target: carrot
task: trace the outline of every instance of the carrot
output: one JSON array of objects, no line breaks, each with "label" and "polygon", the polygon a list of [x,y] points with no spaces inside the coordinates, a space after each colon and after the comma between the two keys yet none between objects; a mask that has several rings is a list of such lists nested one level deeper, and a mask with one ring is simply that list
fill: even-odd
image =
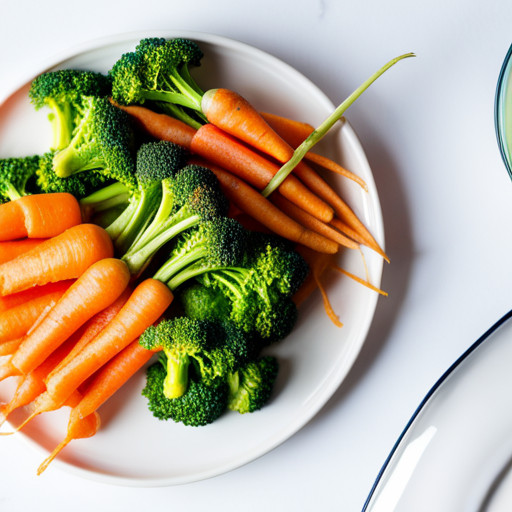
[{"label": "carrot", "polygon": [[50,238],[32,249],[0,265],[0,295],[7,295],[21,291],[31,287],[79,277],[88,267],[99,260],[113,256],[113,244],[105,230],[93,224],[81,224],[68,229],[60,235]]},{"label": "carrot", "polygon": [[0,425],[7,419],[11,412],[30,403],[46,390],[46,388],[44,380],[49,373],[71,350],[74,345],[75,340],[71,337],[64,343],[40,365],[32,371],[22,377],[18,385],[10,402],[3,404],[0,408]]},{"label": "carrot", "polygon": [[100,427],[101,421],[99,416],[96,412],[84,418],[78,418],[73,408],[68,422],[67,433],[65,439],[54,449],[38,468],[37,475],[41,475],[46,470],[49,465],[68,444],[71,440],[93,437]]},{"label": "carrot", "polygon": [[334,229],[328,224],[324,223],[296,206],[281,195],[276,190],[271,197],[271,202],[277,206],[284,213],[305,227],[314,231],[332,240],[338,244],[347,248],[354,249],[359,249],[359,245],[349,238],[345,236],[338,231]]},{"label": "carrot", "polygon": [[49,193],[28,195],[0,205],[0,226],[4,226],[0,230],[0,240],[12,240],[26,237],[33,238],[47,238],[55,236],[69,228],[81,223],[81,213],[79,204],[75,197],[68,193]]},{"label": "carrot", "polygon": [[20,254],[24,253],[36,246],[46,239],[26,238],[18,240],[9,240],[0,242],[0,264],[13,259]]},{"label": "carrot", "polygon": [[298,147],[314,130],[314,128],[311,124],[290,119],[286,117],[280,116],[273,113],[263,112],[259,112],[263,118],[276,133],[285,140],[288,144],[294,148]]},{"label": "carrot", "polygon": [[140,283],[135,289],[128,300],[112,321],[67,364],[54,373],[46,382],[48,393],[56,403],[61,403],[88,378],[134,340],[140,336],[144,330],[158,319],[172,302],[173,295],[169,288],[163,282],[149,278]]},{"label": "carrot", "polygon": [[[207,124],[198,129],[192,141],[191,150],[208,161],[223,168],[242,179],[259,190],[263,190],[279,169],[277,165],[238,141],[232,136],[213,125]],[[325,222],[329,222],[333,217],[333,209],[308,189],[295,176],[288,176],[279,187],[281,194],[314,216]]]},{"label": "carrot", "polygon": [[4,311],[0,312],[0,343],[24,336],[27,333],[47,307],[56,303],[71,285],[73,282],[68,280],[57,283],[53,283],[50,288],[46,287],[44,292],[28,301],[20,303]]},{"label": "carrot", "polygon": [[130,279],[130,275],[127,267],[121,260],[112,258],[105,258],[91,265],[69,288],[41,322],[27,336],[14,355],[11,362],[21,373],[27,373],[31,371],[44,361],[49,355],[86,322],[97,313],[110,305],[120,296],[127,286]]},{"label": "carrot", "polygon": [[215,173],[227,198],[239,208],[273,232],[292,241],[306,246],[323,253],[336,253],[339,247],[337,243],[301,225],[284,213],[258,192],[242,180],[222,169],[209,165],[210,170]]},{"label": "carrot", "polygon": [[10,340],[0,343],[0,356],[5,356],[14,354],[14,353],[17,349],[23,340],[23,336],[19,338]]},{"label": "carrot", "polygon": [[177,119],[165,114],[161,114],[141,106],[133,105],[126,106],[118,104],[112,101],[116,106],[129,114],[135,121],[137,125],[150,135],[157,139],[170,141],[189,149],[193,137],[196,131],[196,129]]},{"label": "carrot", "polygon": [[97,372],[94,375],[89,383],[81,401],[75,408],[80,418],[85,418],[94,412],[102,405],[118,390],[140,369],[149,361],[155,352],[142,347],[139,343],[137,338],[128,345]]}]

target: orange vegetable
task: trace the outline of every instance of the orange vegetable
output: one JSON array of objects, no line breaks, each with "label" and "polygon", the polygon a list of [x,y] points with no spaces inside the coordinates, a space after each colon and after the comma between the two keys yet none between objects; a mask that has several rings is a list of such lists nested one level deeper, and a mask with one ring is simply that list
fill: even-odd
[{"label": "orange vegetable", "polygon": [[[262,190],[272,178],[278,170],[279,166],[240,142],[230,135],[211,124],[207,124],[198,129],[192,141],[191,150],[208,161],[225,169],[250,184],[258,190]],[[288,176],[279,187],[280,193],[301,208],[323,221],[328,223],[333,217],[333,209],[308,189],[295,176]]]},{"label": "orange vegetable", "polygon": [[79,204],[75,197],[68,193],[49,193],[28,195],[0,205],[0,240],[11,240],[28,237],[33,238],[46,238],[56,236],[71,227],[81,223],[81,213]]},{"label": "orange vegetable", "polygon": [[23,337],[6,341],[0,343],[0,356],[9,356],[13,354],[17,349],[23,340]]},{"label": "orange vegetable", "polygon": [[126,288],[130,279],[130,275],[127,267],[121,260],[112,258],[105,258],[91,265],[69,288],[55,305],[35,328],[29,333],[12,358],[11,364],[21,372],[25,374],[36,368],[57,348],[86,322],[97,313],[112,304],[122,293]]},{"label": "orange vegetable", "polygon": [[113,256],[113,245],[111,239],[103,228],[93,224],[80,224],[69,229],[64,232],[41,243],[36,247],[0,265],[0,295],[7,295],[21,291],[37,285],[42,285],[63,280],[77,278],[90,266],[97,261],[104,258],[109,258]]},{"label": "orange vegetable", "polygon": [[144,330],[158,319],[172,302],[173,294],[165,284],[155,279],[150,278],[141,282],[135,289],[126,303],[110,323],[71,360],[48,378],[46,383],[48,393],[56,403],[63,403],[82,383],[123,349],[142,334]]},{"label": "orange vegetable", "polygon": [[40,243],[46,239],[26,238],[18,240],[9,240],[0,242],[0,264],[10,260],[40,244]]}]

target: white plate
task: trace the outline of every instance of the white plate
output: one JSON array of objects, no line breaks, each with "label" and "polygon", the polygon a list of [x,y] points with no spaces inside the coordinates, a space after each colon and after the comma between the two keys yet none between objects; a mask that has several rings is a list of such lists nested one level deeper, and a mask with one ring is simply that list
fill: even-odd
[{"label": "white plate", "polygon": [[512,413],[511,400],[512,378],[511,366],[512,356],[512,310],[497,322],[454,363],[432,388],[420,405],[397,442],[382,469],[364,508],[368,512],[433,512],[485,512],[510,509],[511,505],[502,509],[499,504],[505,494],[511,496],[510,471],[512,464]]},{"label": "white plate", "polygon": [[[333,326],[325,315],[319,294],[312,297],[301,310],[298,325],[290,337],[270,350],[282,364],[273,400],[261,411],[248,415],[228,413],[209,427],[193,428],[154,419],[146,408],[146,401],[140,394],[144,381],[144,372],[134,378],[100,410],[103,426],[95,438],[73,441],[53,464],[62,466],[82,476],[122,485],[147,486],[179,484],[218,475],[255,459],[283,442],[308,422],[328,400],[343,380],[355,360],[366,337],[376,306],[377,294],[345,277],[332,275],[329,292],[334,307],[345,324],[342,329]],[[220,37],[198,33],[177,31],[169,33],[136,33],[97,42],[58,61],[56,67],[83,68],[106,72],[123,52],[131,51],[143,36],[189,37],[199,42],[205,54],[202,66],[194,73],[202,87],[232,87],[250,99],[258,108],[317,124],[332,111],[333,105],[320,90],[301,74],[274,57],[241,43]],[[317,149],[334,158],[366,180],[370,192],[364,192],[354,183],[335,179],[334,183],[381,244],[383,244],[383,226],[378,196],[367,160],[356,136],[347,122],[336,130]],[[45,111],[35,112],[27,99],[27,86],[23,86],[0,106],[0,158],[46,151],[50,144],[50,130]],[[62,439],[66,416],[59,411],[40,416],[25,429],[22,437],[40,449],[42,457]],[[370,251],[364,251],[371,283],[380,286],[382,259]],[[365,277],[361,256],[355,252],[342,255],[341,262],[346,269]],[[0,400],[9,396],[3,383],[0,387]],[[44,69],[33,71],[33,76]]]}]

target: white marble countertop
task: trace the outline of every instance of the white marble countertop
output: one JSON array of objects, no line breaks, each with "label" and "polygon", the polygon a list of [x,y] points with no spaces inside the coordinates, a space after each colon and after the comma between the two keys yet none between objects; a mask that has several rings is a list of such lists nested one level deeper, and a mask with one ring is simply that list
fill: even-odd
[{"label": "white marble countertop", "polygon": [[508,262],[512,249],[509,223],[512,216],[512,185],[503,165],[496,142],[493,113],[496,82],[504,56],[512,40],[512,3],[501,1],[456,0],[421,3],[402,0],[351,2],[290,0],[249,2],[192,0],[183,2],[157,0],[114,2],[89,0],[86,4],[51,0],[41,3],[20,0],[2,3],[0,21],[0,97],[5,95],[62,50],[94,38],[136,30],[176,28],[215,33],[251,44],[288,62],[317,84],[337,104],[372,71],[393,56],[413,50],[418,58],[394,71],[394,80],[381,79],[346,115],[362,141],[376,180],[384,216],[387,250],[392,262],[384,268],[383,285],[390,297],[380,300],[367,341],[346,380],[317,416],[289,440],[264,456],[236,470],[202,482],[164,488],[115,487],[82,479],[55,468],[38,478],[34,472],[40,458],[15,436],[0,439],[0,509],[7,511],[47,510],[128,511],[159,509],[272,511],[361,510],[373,483],[392,446],[421,399],[446,368],[491,325],[512,307]]}]

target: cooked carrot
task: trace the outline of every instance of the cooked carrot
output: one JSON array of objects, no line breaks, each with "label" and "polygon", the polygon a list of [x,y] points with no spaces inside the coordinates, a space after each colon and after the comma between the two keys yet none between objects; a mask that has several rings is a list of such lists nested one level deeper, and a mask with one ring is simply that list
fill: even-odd
[{"label": "cooked carrot", "polygon": [[37,285],[42,285],[63,280],[77,278],[90,266],[100,259],[113,257],[113,243],[104,229],[93,224],[80,224],[69,229],[57,236],[50,238],[32,249],[0,265],[0,295],[7,295],[18,292]]},{"label": "cooked carrot", "polygon": [[91,265],[69,288],[36,328],[29,333],[12,358],[12,363],[20,372],[25,374],[31,371],[39,365],[70,336],[92,317],[100,311],[112,304],[123,292],[126,288],[130,279],[130,275],[127,267],[121,260],[113,258],[105,258]]},{"label": "cooked carrot", "polygon": [[[10,202],[0,205],[0,226],[4,226],[0,230],[0,240],[12,240],[26,237],[33,238],[46,238],[56,236],[71,227],[81,223],[81,213],[79,204],[76,198],[68,193],[51,193],[47,194],[36,194],[25,196]],[[6,224],[10,227],[5,228]]]},{"label": "cooked carrot", "polygon": [[352,249],[359,249],[359,245],[355,242],[334,229],[329,225],[312,216],[303,210],[299,208],[276,191],[272,195],[270,199],[272,203],[276,205],[281,211],[305,227],[312,230],[344,247]]},{"label": "cooked carrot", "polygon": [[141,368],[149,361],[155,352],[143,348],[139,343],[137,338],[128,345],[105,365],[95,373],[93,377],[89,383],[81,401],[75,408],[80,418],[84,418],[96,411],[104,403],[118,390]]},{"label": "cooked carrot", "polygon": [[60,443],[57,446],[43,462],[38,468],[37,475],[41,475],[46,470],[49,465],[58,455],[72,440],[92,437],[99,430],[101,422],[99,415],[95,412],[84,418],[78,418],[73,408],[72,408],[68,424],[67,431],[65,439]]},{"label": "cooked carrot", "polygon": [[[240,142],[230,135],[213,125],[207,124],[198,129],[192,141],[191,150],[208,161],[225,169],[248,183],[257,189],[262,190],[269,182],[279,169],[277,165]],[[325,222],[329,222],[333,217],[333,209],[308,189],[295,176],[288,176],[279,187],[281,194],[314,216]]]},{"label": "cooked carrot", "polygon": [[62,402],[88,378],[134,340],[140,336],[145,329],[156,321],[164,312],[172,302],[173,295],[169,288],[163,282],[150,278],[141,282],[135,289],[128,300],[112,321],[67,364],[54,373],[46,382],[48,394],[58,403]]},{"label": "cooked carrot", "polygon": [[46,288],[46,293],[25,302],[20,303],[4,311],[0,312],[0,342],[12,340],[25,335],[31,328],[39,317],[49,305],[54,305],[71,285],[72,281],[68,280],[57,283],[53,283],[51,289]]},{"label": "cooked carrot", "polygon": [[0,242],[0,264],[13,259],[20,254],[24,253],[36,246],[46,239],[26,238],[18,240],[9,240]]},{"label": "cooked carrot", "polygon": [[329,253],[336,253],[339,247],[337,243],[301,225],[284,213],[258,192],[242,180],[222,169],[215,166],[209,165],[210,169],[215,173],[228,200],[236,204],[236,206],[273,232],[294,242],[304,245],[320,252]]},{"label": "cooked carrot", "polygon": [[141,106],[133,105],[126,106],[113,103],[117,106],[129,114],[140,128],[147,133],[157,139],[170,141],[189,149],[193,137],[196,131],[196,129],[175,118],[165,114],[161,114]]}]

